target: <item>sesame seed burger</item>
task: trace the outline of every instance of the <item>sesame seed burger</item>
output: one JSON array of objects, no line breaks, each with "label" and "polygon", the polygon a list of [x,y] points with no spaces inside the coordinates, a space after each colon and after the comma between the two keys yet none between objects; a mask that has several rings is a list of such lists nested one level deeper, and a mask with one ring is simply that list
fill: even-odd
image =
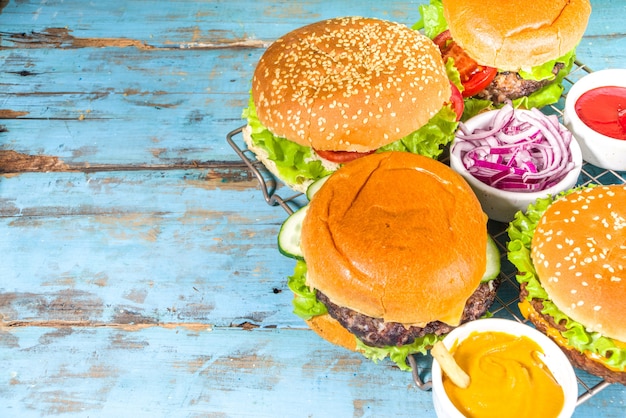
[{"label": "sesame seed burger", "polygon": [[531,2],[524,0],[431,0],[429,5],[420,6],[422,18],[414,27],[422,29],[439,47],[445,61],[452,60],[461,84],[466,107],[464,120],[483,110],[500,106],[508,101],[512,101],[516,107],[539,108],[557,102],[563,90],[562,81],[571,70],[575,59],[575,49],[584,34],[591,11],[590,0],[538,0]]},{"label": "sesame seed burger", "polygon": [[412,153],[391,151],[372,154],[347,163],[332,174],[312,197],[310,203],[287,219],[283,227],[303,213],[301,225],[290,229],[302,232],[297,242],[302,251],[288,285],[294,293],[294,312],[306,320],[308,325],[327,341],[359,352],[375,361],[388,357],[404,370],[409,370],[405,357],[414,353],[425,353],[434,343],[460,324],[483,316],[495,298],[500,261],[499,252],[487,234],[487,218],[473,192],[461,176],[439,161]]},{"label": "sesame seed burger", "polygon": [[345,162],[373,152],[387,150],[407,151],[433,157],[439,156],[444,146],[452,140],[464,104],[458,89],[449,82],[443,61],[436,46],[427,37],[401,24],[373,18],[345,17],[321,21],[297,29],[283,36],[270,45],[260,59],[253,75],[249,104],[242,115],[248,120],[243,133],[247,145],[275,176],[296,190],[304,191],[311,182],[334,171]]},{"label": "sesame seed burger", "polygon": [[509,226],[508,258],[517,267],[520,286],[520,311],[539,329],[559,344],[575,366],[611,382],[626,383],[626,263],[626,184],[580,188],[570,191],[559,197],[540,199],[524,213],[519,212]]}]

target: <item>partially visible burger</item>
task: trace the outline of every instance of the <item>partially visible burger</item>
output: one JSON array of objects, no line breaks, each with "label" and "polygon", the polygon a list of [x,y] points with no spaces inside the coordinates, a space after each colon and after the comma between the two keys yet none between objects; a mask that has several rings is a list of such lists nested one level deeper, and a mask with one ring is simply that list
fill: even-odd
[{"label": "partially visible burger", "polygon": [[517,268],[520,285],[520,310],[535,326],[559,344],[575,366],[611,382],[626,383],[626,259],[626,185],[613,185],[580,188],[567,192],[564,196],[544,198],[529,206],[526,213],[519,212],[509,226],[508,258]]},{"label": "partially visible burger", "polygon": [[390,357],[401,369],[409,370],[405,357],[414,353],[426,353],[431,346],[459,324],[482,317],[494,300],[500,266],[499,251],[487,233],[487,219],[475,195],[461,176],[439,161],[412,153],[391,151],[369,155],[345,164],[328,178],[304,209],[302,224],[288,226],[293,231],[302,231],[299,240],[302,258],[297,262],[294,274],[289,280],[289,286],[295,294],[294,309],[320,336],[333,343],[362,353],[375,361]]},{"label": "partially visible burger", "polygon": [[497,107],[508,101],[512,101],[516,107],[539,108],[557,102],[563,90],[562,80],[571,71],[575,58],[575,49],[584,34],[591,11],[590,0],[540,0],[532,2],[525,0],[502,1],[498,0],[431,0],[429,5],[420,6],[422,18],[413,28],[419,29],[423,28],[427,36],[431,37],[440,49],[445,61],[452,59],[464,88],[462,92],[466,103],[465,119],[485,109]]},{"label": "partially visible burger", "polygon": [[273,42],[262,56],[254,72],[249,105],[243,115],[248,121],[243,133],[248,146],[275,176],[296,190],[304,191],[311,182],[332,172],[349,160],[380,150],[402,150],[433,157],[440,156],[444,146],[452,140],[463,108],[463,100],[456,86],[451,86],[438,48],[427,37],[401,24],[372,18],[347,17],[325,20],[296,29]]}]

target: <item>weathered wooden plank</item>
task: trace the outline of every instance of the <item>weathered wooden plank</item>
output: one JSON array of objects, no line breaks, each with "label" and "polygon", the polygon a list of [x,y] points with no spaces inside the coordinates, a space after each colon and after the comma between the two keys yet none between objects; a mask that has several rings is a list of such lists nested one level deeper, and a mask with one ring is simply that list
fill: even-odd
[{"label": "weathered wooden plank", "polygon": [[[161,125],[149,119],[129,121],[78,120],[29,121],[27,125],[23,121],[13,120],[2,121],[6,132],[0,133],[0,150],[9,151],[27,155],[55,157],[70,168],[92,168],[92,171],[103,165],[102,169],[106,170],[113,165],[121,169],[126,166],[143,167],[171,167],[210,164],[217,165],[227,162],[236,166],[241,166],[241,161],[226,141],[226,135],[230,130],[240,127],[243,122],[236,117],[217,126],[201,121],[187,123],[181,120],[165,119]],[[0,153],[0,165],[5,166],[3,159],[6,155]]]},{"label": "weathered wooden plank", "polygon": [[[123,51],[85,50],[60,51],[56,59],[51,59],[48,52],[39,50],[26,57],[7,57],[2,81],[7,91],[0,94],[0,116],[5,118],[0,136],[3,148],[25,154],[57,156],[69,164],[134,164],[143,165],[189,163],[196,161],[237,159],[225,140],[225,135],[242,124],[241,111],[246,106],[250,73],[230,64],[234,59],[216,51],[187,51],[188,55],[180,51],[161,51],[156,56],[138,52],[125,59]],[[186,67],[172,68],[172,62],[188,63]],[[19,75],[23,68],[30,68],[29,76]]]},{"label": "weathered wooden plank", "polygon": [[[88,328],[27,327],[0,331],[0,359],[4,366],[0,384],[1,412],[22,417],[48,416],[193,417],[197,416],[252,417],[361,416],[385,416],[389,410],[396,416],[434,415],[429,392],[420,392],[413,384],[409,373],[400,371],[386,362],[375,364],[354,353],[332,346],[306,330],[257,330],[173,328],[153,327],[130,332],[112,327]],[[419,361],[426,367],[431,362],[422,356]]]},{"label": "weathered wooden plank", "polygon": [[247,322],[259,326],[302,326],[302,321],[291,313],[291,294],[286,285],[286,277],[292,273],[294,262],[278,253],[275,236],[286,213],[281,207],[271,207],[263,201],[255,181],[212,174],[201,170],[166,171],[26,174],[2,179],[0,206],[0,254],[6,254],[0,266],[0,315],[4,324],[28,322],[41,323],[146,324],[179,322],[234,326]]},{"label": "weathered wooden plank", "polygon": [[[418,19],[417,5],[413,2],[375,3],[352,0],[332,3],[331,7],[319,1],[288,2],[210,1],[177,1],[159,2],[157,7],[150,1],[116,2],[112,7],[101,2],[87,3],[79,0],[61,1],[47,1],[45,8],[37,1],[9,2],[2,11],[2,32],[25,35],[21,37],[3,37],[1,46],[32,47],[77,47],[119,44],[128,45],[127,39],[136,40],[135,46],[146,48],[210,47],[240,43],[242,38],[254,41],[267,37],[275,38],[292,29],[316,20],[343,15],[364,15],[390,19],[409,24]],[[30,32],[49,35],[33,39]],[[54,13],[61,8],[64,13]],[[113,29],[109,22],[115,22]]]},{"label": "weathered wooden plank", "polygon": [[[151,107],[176,108],[186,103],[179,100],[166,101],[161,96],[184,94],[203,96],[237,94],[248,90],[254,66],[265,48],[236,48],[212,50],[192,49],[180,49],[147,51],[130,48],[108,47],[110,48],[1,50],[3,95],[14,94],[28,95],[63,94],[70,98],[85,93],[84,99],[96,102],[114,95],[123,95],[129,102]],[[207,100],[204,107],[214,104]],[[230,107],[228,102],[222,104]],[[55,114],[47,114],[48,118]]]}]

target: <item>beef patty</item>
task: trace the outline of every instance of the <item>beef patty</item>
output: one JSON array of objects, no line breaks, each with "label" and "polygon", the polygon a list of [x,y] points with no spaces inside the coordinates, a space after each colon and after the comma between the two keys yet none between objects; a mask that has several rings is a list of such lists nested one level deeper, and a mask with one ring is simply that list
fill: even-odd
[{"label": "beef patty", "polygon": [[[501,104],[509,100],[514,100],[521,97],[529,95],[554,81],[552,80],[530,80],[524,79],[516,72],[499,72],[491,83],[485,89],[473,97],[489,100],[497,104]],[[552,73],[555,75],[564,67],[563,63],[557,62],[554,67]]]},{"label": "beef patty", "polygon": [[[342,307],[332,303],[322,292],[316,291],[317,299],[327,307],[329,315],[336,320],[345,328],[358,337],[365,344],[373,347],[398,346],[409,344],[416,339],[428,334],[444,335],[450,332],[454,327],[439,321],[430,322],[423,327],[411,326],[407,328],[403,324],[394,322],[385,322],[380,318],[375,318],[361,314],[346,307]],[[484,315],[488,308],[494,301],[499,281],[494,279],[491,283],[481,283],[477,290],[472,294],[466,303],[461,322],[466,322],[477,319]]]}]

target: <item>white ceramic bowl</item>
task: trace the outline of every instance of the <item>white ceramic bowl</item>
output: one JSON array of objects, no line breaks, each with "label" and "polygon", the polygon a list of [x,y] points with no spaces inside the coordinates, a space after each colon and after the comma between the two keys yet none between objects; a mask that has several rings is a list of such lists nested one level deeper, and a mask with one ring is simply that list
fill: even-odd
[{"label": "white ceramic bowl", "polygon": [[[544,361],[557,381],[563,389],[565,398],[564,405],[559,418],[571,417],[576,406],[578,395],[578,385],[573,367],[561,349],[549,338],[532,327],[513,320],[494,318],[488,318],[469,322],[457,327],[444,338],[444,345],[449,349],[466,338],[475,331],[482,332],[502,332],[517,336],[526,336],[539,344],[545,355]],[[432,371],[432,393],[435,410],[438,418],[461,418],[465,417],[453,404],[445,391],[442,381],[442,371],[437,362],[433,360]],[[537,416],[541,416],[541,411],[537,411]]]},{"label": "white ceramic bowl", "polygon": [[[529,204],[540,198],[560,193],[575,186],[581,171],[583,162],[580,145],[574,139],[570,143],[570,150],[575,166],[559,183],[540,191],[526,192],[504,191],[486,184],[475,177],[465,168],[459,152],[450,152],[450,167],[463,176],[473,190],[481,204],[483,210],[490,219],[507,223],[511,221],[517,211],[526,210]],[[471,131],[487,124],[492,120],[493,116],[497,110],[482,113],[465,122],[466,127]],[[452,143],[450,150],[455,151],[456,138]],[[516,112],[527,112],[527,110],[521,110],[517,109]]]},{"label": "white ceramic bowl", "polygon": [[594,88],[605,86],[615,86],[626,87],[626,69],[611,69],[597,71],[584,76],[573,85],[567,94],[564,112],[564,123],[573,134],[579,143],[582,151],[583,160],[602,168],[619,171],[626,171],[626,140],[620,140],[603,135],[595,131],[581,121],[575,110],[575,104],[582,94]]}]

